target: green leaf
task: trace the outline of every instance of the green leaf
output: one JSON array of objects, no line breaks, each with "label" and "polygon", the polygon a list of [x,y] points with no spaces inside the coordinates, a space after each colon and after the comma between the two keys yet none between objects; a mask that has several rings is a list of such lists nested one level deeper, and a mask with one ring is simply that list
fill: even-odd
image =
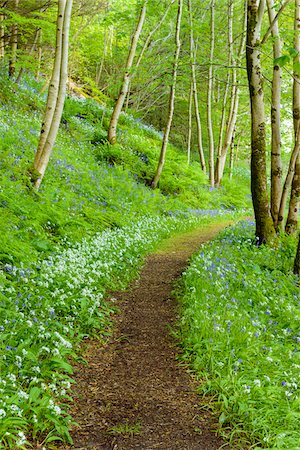
[{"label": "green leaf", "polygon": [[274,59],[274,66],[279,65],[277,66],[282,67],[284,66],[290,62],[290,56],[288,55],[283,55],[279,57]]},{"label": "green leaf", "polygon": [[67,372],[68,373],[73,373],[73,370],[71,365],[62,360],[58,358],[53,358],[51,361],[51,365],[55,366],[56,368],[60,368]]},{"label": "green leaf", "polygon": [[35,387],[31,388],[31,389],[29,393],[29,399],[34,402],[37,400],[41,392],[41,388],[40,390],[38,387]]},{"label": "green leaf", "polygon": [[48,443],[54,441],[62,441],[63,439],[61,437],[57,436],[53,435],[55,436],[49,436],[51,437],[47,438],[45,442]]},{"label": "green leaf", "polygon": [[291,57],[294,58],[298,55],[299,52],[294,48],[289,48],[288,51]]},{"label": "green leaf", "polygon": [[220,415],[219,419],[219,423],[221,424],[224,424],[226,420],[226,416],[224,412]]}]

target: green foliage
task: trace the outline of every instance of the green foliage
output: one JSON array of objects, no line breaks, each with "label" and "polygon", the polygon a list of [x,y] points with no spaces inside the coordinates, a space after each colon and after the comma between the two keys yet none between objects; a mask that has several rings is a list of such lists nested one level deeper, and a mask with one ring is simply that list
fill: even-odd
[{"label": "green foliage", "polygon": [[229,434],[232,429],[231,438],[243,440],[243,436],[259,448],[273,448],[288,449],[297,448],[299,441],[299,371],[300,355],[298,347],[299,341],[299,288],[296,283],[296,277],[291,273],[296,244],[294,237],[284,237],[276,250],[266,246],[257,248],[253,243],[254,229],[252,223],[242,222],[237,226],[222,233],[214,242],[205,246],[193,260],[183,279],[182,317],[180,323],[180,336],[184,351],[184,357],[190,362],[201,382],[200,391],[214,395],[217,400],[217,407],[220,412],[220,423]]},{"label": "green foliage", "polygon": [[[82,338],[98,330],[103,337],[108,333],[109,317],[114,308],[102,299],[106,291],[126,286],[136,274],[142,257],[170,233],[219,220],[217,211],[226,196],[226,189],[210,192],[198,164],[186,165],[185,155],[170,145],[168,151],[168,159],[159,190],[153,191],[146,186],[154,174],[161,143],[161,135],[154,129],[125,114],[121,116],[119,144],[111,147],[106,141],[107,127],[111,111],[93,100],[67,99],[59,135],[42,186],[38,192],[33,191],[30,180],[32,163],[40,131],[41,118],[45,97],[38,94],[39,83],[25,76],[18,89],[12,81],[4,77],[0,81],[2,142],[0,168],[1,241],[0,246],[0,368],[1,372],[0,389],[6,394],[0,398],[0,448],[26,448],[26,436],[30,435],[36,440],[45,435],[44,444],[51,448],[51,442],[58,439],[70,443],[69,428],[71,421],[66,403],[70,400],[68,392],[72,382],[70,360],[76,356],[74,350]],[[232,199],[225,205],[233,207],[237,198],[232,191]],[[192,216],[189,212],[190,208],[195,210]]]}]

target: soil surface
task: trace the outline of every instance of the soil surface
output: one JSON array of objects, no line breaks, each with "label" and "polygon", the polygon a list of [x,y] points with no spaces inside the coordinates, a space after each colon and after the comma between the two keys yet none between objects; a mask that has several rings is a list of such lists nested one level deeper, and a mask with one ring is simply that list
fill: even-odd
[{"label": "soil surface", "polygon": [[74,441],[73,449],[136,450],[140,449],[183,450],[213,450],[230,448],[216,434],[217,418],[211,416],[204,402],[195,392],[196,385],[185,369],[178,363],[176,343],[170,335],[170,329],[178,318],[178,304],[171,294],[175,281],[186,267],[190,256],[198,249],[201,243],[209,240],[223,228],[224,224],[201,229],[167,240],[158,251],[147,258],[139,279],[133,283],[128,291],[113,294],[120,311],[116,318],[114,335],[104,346],[97,341],[89,341],[85,355],[89,365],[76,365],[74,377],[76,381],[72,414],[78,425],[71,434]]}]

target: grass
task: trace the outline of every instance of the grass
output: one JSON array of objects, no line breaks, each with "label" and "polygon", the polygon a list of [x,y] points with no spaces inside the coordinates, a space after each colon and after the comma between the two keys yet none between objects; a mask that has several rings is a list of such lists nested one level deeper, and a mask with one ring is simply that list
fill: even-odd
[{"label": "grass", "polygon": [[204,246],[184,275],[181,295],[182,299],[182,312],[179,335],[183,349],[183,357],[188,361],[199,378],[200,392],[214,396],[217,408],[220,412],[219,423],[238,449],[237,439],[248,447],[290,449],[299,448],[300,436],[299,426],[300,388],[299,370],[300,366],[300,297],[296,278],[292,273],[293,258],[295,253],[296,241],[294,237],[282,237],[278,250],[266,246],[258,248],[253,243],[254,225],[248,221],[227,230],[210,244]]},{"label": "grass", "polygon": [[141,433],[141,424],[139,421],[133,424],[125,423],[118,424],[114,426],[109,429],[109,433],[115,435],[119,435],[132,436],[137,435]]}]

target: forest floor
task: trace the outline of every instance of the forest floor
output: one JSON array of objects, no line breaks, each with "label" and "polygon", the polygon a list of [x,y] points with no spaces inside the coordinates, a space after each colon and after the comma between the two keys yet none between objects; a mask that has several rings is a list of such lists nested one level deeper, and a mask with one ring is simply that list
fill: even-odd
[{"label": "forest floor", "polygon": [[178,303],[172,295],[174,284],[188,264],[188,260],[201,244],[211,239],[229,223],[222,223],[212,227],[199,229],[167,240],[161,245],[159,250],[147,258],[139,279],[134,282],[127,291],[114,293],[115,301],[120,310],[115,319],[115,327],[113,335],[104,346],[96,340],[88,340],[84,355],[89,365],[76,364],[75,372],[74,402],[71,413],[78,425],[71,434],[75,444],[71,447],[59,447],[65,449],[83,449],[128,450],[132,449],[191,450],[215,450],[221,447],[225,450],[231,448],[214,432],[218,427],[218,420],[209,412],[208,401],[196,395],[196,383],[177,359],[179,350],[169,332],[178,319]]}]

